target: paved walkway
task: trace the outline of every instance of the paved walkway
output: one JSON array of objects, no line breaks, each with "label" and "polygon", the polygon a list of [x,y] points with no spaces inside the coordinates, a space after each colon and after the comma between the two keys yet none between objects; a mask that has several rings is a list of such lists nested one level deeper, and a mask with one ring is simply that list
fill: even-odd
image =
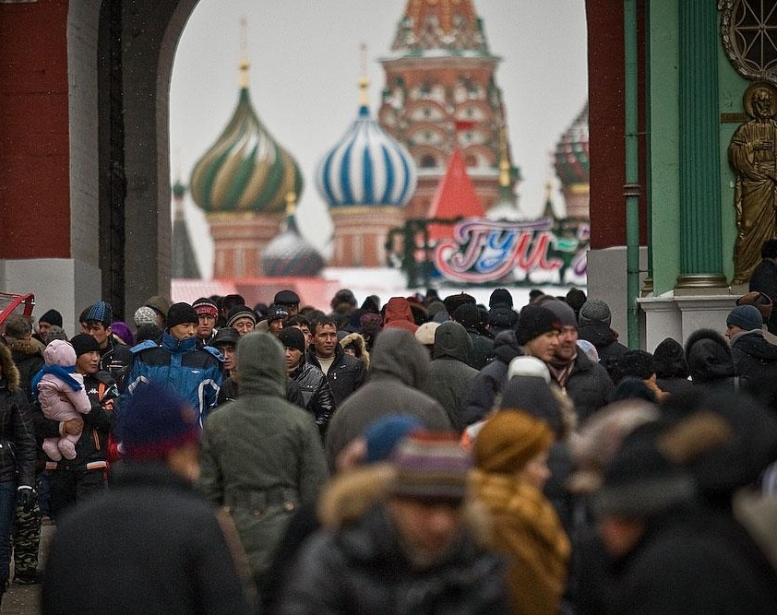
[{"label": "paved walkway", "polygon": [[[0,615],[35,615],[39,613],[39,601],[40,585],[32,585],[22,586],[11,583],[8,590],[3,597]],[[53,534],[54,526],[49,524],[44,523],[42,528],[41,547],[40,551],[41,557],[41,561],[39,567],[42,571],[46,550],[48,542]]]}]

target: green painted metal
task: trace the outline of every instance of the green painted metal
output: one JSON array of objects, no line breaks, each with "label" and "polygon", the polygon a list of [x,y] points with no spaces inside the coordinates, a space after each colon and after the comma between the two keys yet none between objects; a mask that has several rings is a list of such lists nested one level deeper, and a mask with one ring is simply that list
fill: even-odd
[{"label": "green painted metal", "polygon": [[637,299],[639,291],[639,193],[638,144],[638,108],[637,5],[636,0],[625,0],[624,10],[625,82],[625,135],[626,165],[625,184],[627,233],[627,320],[628,346],[633,349],[639,348],[639,324]]},{"label": "green painted metal", "polygon": [[716,3],[705,0],[683,0],[679,5],[680,30],[682,43],[680,53],[680,179],[681,205],[680,230],[681,254],[681,274],[722,274],[722,253],[719,143],[719,103],[717,55],[718,47],[718,14]]}]

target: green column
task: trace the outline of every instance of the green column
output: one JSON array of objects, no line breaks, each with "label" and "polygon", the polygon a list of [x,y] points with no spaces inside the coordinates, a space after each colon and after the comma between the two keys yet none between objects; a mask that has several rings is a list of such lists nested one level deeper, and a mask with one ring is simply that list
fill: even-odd
[{"label": "green column", "polygon": [[718,15],[716,3],[709,0],[683,0],[679,3],[680,44],[680,268],[676,289],[697,289],[726,287],[722,264],[722,227],[720,197],[718,75],[717,59],[718,41]]}]

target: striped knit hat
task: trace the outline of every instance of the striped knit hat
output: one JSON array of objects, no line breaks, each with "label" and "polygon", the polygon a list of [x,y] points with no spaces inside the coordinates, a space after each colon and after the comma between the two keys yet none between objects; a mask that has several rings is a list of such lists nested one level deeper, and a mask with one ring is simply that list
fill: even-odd
[{"label": "striped knit hat", "polygon": [[455,434],[451,432],[418,431],[411,434],[399,444],[391,458],[392,464],[396,471],[396,478],[391,489],[392,495],[426,499],[460,500],[464,498],[467,488],[467,477],[471,464],[469,454],[462,449]]}]

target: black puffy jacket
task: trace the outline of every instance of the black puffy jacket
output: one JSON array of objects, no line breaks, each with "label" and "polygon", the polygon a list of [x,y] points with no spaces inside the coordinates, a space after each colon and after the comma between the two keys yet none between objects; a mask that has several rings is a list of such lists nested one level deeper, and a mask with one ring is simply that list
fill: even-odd
[{"label": "black puffy jacket", "polygon": [[[363,384],[365,377],[365,371],[363,363],[359,359],[345,353],[340,344],[335,344],[335,358],[326,375],[332,391],[336,405],[339,406],[346,398]],[[315,349],[311,343],[305,361],[321,369],[321,366],[315,355]]]},{"label": "black puffy jacket", "polygon": [[12,360],[10,349],[0,342],[0,482],[18,481],[19,485],[35,486],[36,445],[31,410],[25,393],[21,385],[19,372]]}]

